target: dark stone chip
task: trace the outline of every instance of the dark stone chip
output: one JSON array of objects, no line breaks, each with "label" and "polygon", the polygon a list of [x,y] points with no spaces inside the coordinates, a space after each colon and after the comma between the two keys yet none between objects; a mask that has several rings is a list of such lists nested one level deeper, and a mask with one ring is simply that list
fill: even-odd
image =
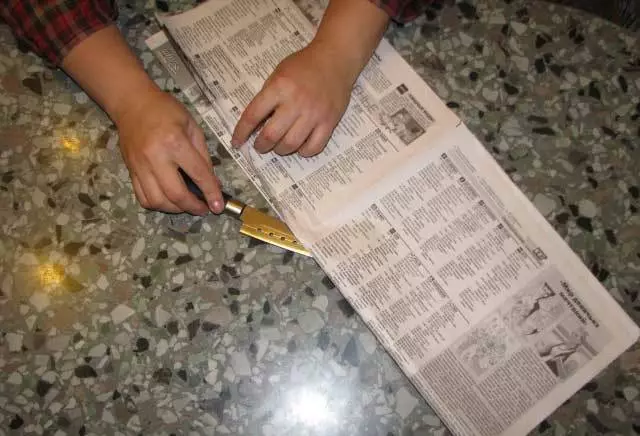
[{"label": "dark stone chip", "polygon": [[249,346],[249,351],[252,355],[256,355],[258,351],[258,349],[255,343],[252,342]]},{"label": "dark stone chip", "polygon": [[52,386],[52,384],[48,382],[43,380],[39,380],[36,386],[36,392],[40,397],[44,397],[49,391]]},{"label": "dark stone chip", "polygon": [[82,379],[87,378],[93,378],[97,377],[97,374],[95,370],[89,365],[85,364],[79,366],[75,368],[74,372],[75,376]]},{"label": "dark stone chip", "polygon": [[291,296],[287,296],[283,301],[282,304],[286,306],[286,305],[290,305],[292,302],[292,298]]},{"label": "dark stone chip", "polygon": [[543,420],[539,425],[538,427],[538,431],[539,433],[543,433],[551,428],[551,426],[547,420]]},{"label": "dark stone chip", "polygon": [[634,199],[638,199],[640,196],[640,189],[636,186],[632,186],[628,188],[629,195],[630,194]]},{"label": "dark stone chip", "polygon": [[38,75],[34,74],[33,75],[24,79],[23,78],[22,84],[33,92],[38,95],[42,95],[43,90],[42,89],[42,84]]},{"label": "dark stone chip", "polygon": [[589,159],[589,155],[586,153],[582,151],[575,149],[569,152],[568,156],[568,160],[574,165],[580,165],[587,161]]},{"label": "dark stone chip", "polygon": [[194,306],[192,302],[187,302],[187,304],[185,306],[185,311],[189,312],[190,311],[194,310]]},{"label": "dark stone chip", "polygon": [[75,256],[84,245],[84,243],[82,242],[70,242],[65,245],[64,250],[65,253],[71,256]]},{"label": "dark stone chip", "polygon": [[478,18],[477,13],[475,6],[470,3],[464,1],[457,4],[458,7],[463,16],[467,19],[473,20]]},{"label": "dark stone chip", "polygon": [[289,353],[294,353],[297,349],[297,345],[294,339],[292,339],[288,342],[287,347],[287,349]]},{"label": "dark stone chip", "polygon": [[263,305],[263,311],[265,314],[269,314],[271,310],[270,303],[267,301],[265,301]]},{"label": "dark stone chip", "polygon": [[596,82],[591,82],[589,85],[588,93],[590,97],[595,98],[593,99],[601,100],[601,94],[595,83]]},{"label": "dark stone chip", "polygon": [[574,204],[570,204],[569,207],[569,208],[573,216],[578,216],[579,212],[579,210],[578,206]]},{"label": "dark stone chip", "polygon": [[352,337],[347,344],[344,349],[342,355],[342,361],[349,363],[354,366],[359,366],[359,358],[358,354],[357,345],[355,339]]},{"label": "dark stone chip", "polygon": [[617,137],[617,134],[610,128],[606,126],[601,126],[602,131],[609,136],[613,138]]},{"label": "dark stone chip", "polygon": [[327,331],[323,329],[324,330],[321,330],[318,336],[318,340],[317,345],[322,351],[326,350],[330,342],[330,337]]},{"label": "dark stone chip", "polygon": [[95,207],[96,205],[95,203],[88,194],[84,193],[79,193],[78,196],[79,201],[80,201],[84,204],[89,207]]},{"label": "dark stone chip", "polygon": [[554,73],[557,77],[561,77],[564,70],[564,67],[560,65],[554,64],[548,66],[552,73]]},{"label": "dark stone chip", "polygon": [[592,220],[590,218],[581,216],[577,218],[576,223],[578,226],[584,230],[589,232],[593,232]]},{"label": "dark stone chip", "polygon": [[322,280],[323,285],[328,289],[333,289],[336,287],[328,276],[325,276]]},{"label": "dark stone chip", "polygon": [[619,75],[617,79],[620,87],[624,93],[627,93],[628,91],[628,85],[627,81],[625,77],[621,75]]},{"label": "dark stone chip", "polygon": [[169,10],[168,2],[164,0],[156,0],[156,7],[163,12],[168,12]]},{"label": "dark stone chip", "polygon": [[552,128],[545,126],[542,127],[536,127],[532,129],[533,133],[540,134],[538,135],[556,136],[555,132]]},{"label": "dark stone chip", "polygon": [[144,352],[148,350],[149,348],[149,340],[143,337],[139,337],[136,341],[136,343],[134,351],[137,352]]},{"label": "dark stone chip", "polygon": [[611,229],[606,229],[605,231],[605,235],[607,239],[608,242],[612,245],[617,245],[617,238],[614,231]]},{"label": "dark stone chip", "polygon": [[200,219],[195,221],[191,224],[191,225],[188,231],[189,233],[196,234],[200,233],[200,232],[202,228],[202,220]]},{"label": "dark stone chip", "polygon": [[610,430],[607,426],[602,423],[594,414],[590,413],[586,414],[586,419],[589,423],[597,432],[597,434],[605,434],[609,432]]},{"label": "dark stone chip", "polygon": [[355,311],[351,304],[345,299],[343,298],[337,302],[338,307],[346,318],[348,318],[352,317],[355,313]]},{"label": "dark stone chip", "polygon": [[548,43],[550,39],[547,37],[542,37],[544,36],[539,34],[536,36],[535,45],[537,49],[539,49],[543,46]]},{"label": "dark stone chip", "polygon": [[548,123],[548,119],[545,117],[535,115],[531,115],[526,118],[529,120],[529,121],[540,124],[546,124]]},{"label": "dark stone chip", "polygon": [[478,78],[478,73],[474,71],[472,71],[469,75],[469,79],[473,81],[476,81]]},{"label": "dark stone chip", "polygon": [[145,277],[141,277],[141,284],[146,288],[150,287],[152,282],[152,280],[150,276],[143,276]]},{"label": "dark stone chip", "polygon": [[221,267],[222,271],[224,271],[228,273],[232,278],[237,278],[238,276],[238,274],[236,268],[229,266],[223,264]]},{"label": "dark stone chip", "polygon": [[200,328],[201,323],[200,319],[196,319],[189,323],[187,327],[189,338],[189,340],[192,340],[197,334]]},{"label": "dark stone chip", "polygon": [[537,73],[541,74],[545,72],[546,70],[546,66],[543,59],[539,58],[534,61],[534,65],[536,69]]},{"label": "dark stone chip", "polygon": [[86,434],[86,427],[83,425],[82,425],[79,430],[78,433],[79,436],[85,436]]},{"label": "dark stone chip", "polygon": [[228,290],[229,294],[235,296],[236,296],[240,295],[240,290],[236,288],[230,287]]},{"label": "dark stone chip", "polygon": [[289,251],[285,251],[285,252],[283,256],[282,264],[285,265],[289,264],[293,260],[294,254],[293,252]]},{"label": "dark stone chip", "polygon": [[246,323],[252,323],[253,321],[253,314],[251,313],[249,313],[246,318]]},{"label": "dark stone chip", "polygon": [[120,398],[121,396],[120,392],[118,390],[114,390],[113,394],[112,395],[112,400],[114,400],[114,401]]},{"label": "dark stone chip", "polygon": [[24,421],[20,416],[16,414],[13,418],[9,424],[9,428],[13,430],[16,430],[22,427],[24,423]]},{"label": "dark stone chip", "polygon": [[173,321],[169,321],[166,325],[166,328],[169,333],[174,336],[178,334],[179,332],[178,322],[174,320]]},{"label": "dark stone chip", "polygon": [[314,297],[315,295],[315,294],[312,288],[308,287],[306,287],[305,290],[305,294],[306,294],[310,297]]},{"label": "dark stone chip", "polygon": [[604,268],[601,268],[598,274],[597,275],[597,279],[601,282],[605,282],[610,275],[610,272]]},{"label": "dark stone chip", "polygon": [[205,321],[204,323],[203,321],[201,328],[203,331],[208,333],[209,332],[217,330],[220,326],[218,324]]},{"label": "dark stone chip", "polygon": [[450,102],[447,102],[447,107],[454,109],[454,108],[458,108],[461,106],[456,102],[452,101],[448,101]]},{"label": "dark stone chip", "polygon": [[191,255],[187,254],[186,255],[182,255],[177,258],[176,257],[175,264],[177,266],[182,265],[192,261],[193,259]]},{"label": "dark stone chip", "polygon": [[599,185],[598,181],[591,177],[588,177],[587,180],[590,184],[592,187],[592,188],[596,189]]},{"label": "dark stone chip", "polygon": [[182,369],[179,369],[177,372],[178,377],[184,381],[186,382],[187,380],[187,374],[186,370]]},{"label": "dark stone chip", "polygon": [[171,369],[167,368],[160,368],[153,373],[153,379],[157,382],[165,385],[169,385],[171,380],[172,374],[172,373]]},{"label": "dark stone chip", "polygon": [[234,259],[233,257],[234,262],[239,262],[243,261],[244,257],[244,254],[242,253],[237,253],[236,255],[235,253]]},{"label": "dark stone chip", "polygon": [[237,301],[233,301],[230,305],[230,310],[232,313],[232,314],[236,315],[239,313],[240,309],[239,303]]}]

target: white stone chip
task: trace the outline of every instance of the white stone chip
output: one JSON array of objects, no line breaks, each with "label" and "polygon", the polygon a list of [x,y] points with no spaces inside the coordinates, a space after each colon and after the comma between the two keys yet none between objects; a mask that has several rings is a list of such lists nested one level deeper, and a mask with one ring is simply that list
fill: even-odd
[{"label": "white stone chip", "polygon": [[140,256],[144,249],[146,244],[145,239],[141,237],[137,240],[132,249],[131,256],[132,259],[136,259]]},{"label": "white stone chip", "polygon": [[29,301],[38,312],[42,312],[44,310],[49,306],[50,302],[50,298],[46,293],[35,292],[31,297]]},{"label": "white stone chip", "polygon": [[128,306],[121,304],[112,310],[111,315],[112,320],[115,324],[119,324],[128,318],[136,312]]},{"label": "white stone chip", "polygon": [[410,394],[406,388],[402,387],[396,394],[396,411],[402,419],[406,419],[417,405],[418,401],[415,397]]}]

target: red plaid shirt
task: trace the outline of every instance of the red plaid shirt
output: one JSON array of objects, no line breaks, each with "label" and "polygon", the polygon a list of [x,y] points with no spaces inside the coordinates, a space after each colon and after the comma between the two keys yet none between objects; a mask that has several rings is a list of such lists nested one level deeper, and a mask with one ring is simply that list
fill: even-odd
[{"label": "red plaid shirt", "polygon": [[96,31],[111,24],[117,17],[117,8],[114,0],[3,0],[0,4],[0,16],[10,27],[19,43],[27,47],[35,53],[57,66],[73,47]]},{"label": "red plaid shirt", "polygon": [[[96,31],[111,24],[117,17],[117,8],[115,0],[3,0],[0,6],[0,16],[11,28],[18,42],[57,67],[73,47]],[[420,14],[424,5],[431,0],[369,0],[384,10],[394,21],[405,22],[412,20]]]},{"label": "red plaid shirt", "polygon": [[426,5],[432,2],[432,0],[369,0],[373,3],[377,5],[385,11],[391,18],[393,20],[400,23],[405,23],[413,20],[419,16],[424,10]]}]

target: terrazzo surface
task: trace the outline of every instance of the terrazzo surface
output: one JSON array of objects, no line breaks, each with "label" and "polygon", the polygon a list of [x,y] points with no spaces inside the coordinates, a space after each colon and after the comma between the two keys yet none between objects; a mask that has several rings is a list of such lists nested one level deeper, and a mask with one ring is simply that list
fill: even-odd
[{"label": "terrazzo surface", "polygon": [[[449,434],[314,261],[251,241],[238,233],[238,223],[224,217],[171,216],[139,209],[118,149],[117,133],[105,115],[61,73],[47,69],[37,57],[20,53],[5,26],[0,32],[0,435],[403,435],[445,435]],[[640,243],[640,50],[638,35],[581,12],[539,2],[489,0],[471,3],[440,2],[410,26],[389,29],[389,40],[437,93],[459,115],[632,318],[639,323]],[[540,425],[532,434],[555,435],[640,435],[640,349],[637,344]],[[183,8],[187,3],[122,3],[120,21],[123,31],[158,84],[181,100],[180,92],[143,43],[155,29],[149,20],[155,9]],[[216,153],[216,170],[228,190],[245,201],[263,209],[267,205],[208,130],[209,147]]]}]

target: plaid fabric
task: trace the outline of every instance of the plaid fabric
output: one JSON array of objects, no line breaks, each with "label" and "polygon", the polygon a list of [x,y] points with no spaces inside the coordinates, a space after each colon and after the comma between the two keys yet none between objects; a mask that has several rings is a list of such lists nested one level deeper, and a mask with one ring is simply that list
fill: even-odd
[{"label": "plaid fabric", "polygon": [[423,12],[427,4],[431,3],[432,0],[369,0],[378,6],[386,12],[393,21],[400,23],[406,23],[415,19]]},{"label": "plaid fabric", "polygon": [[3,0],[0,4],[0,16],[10,27],[19,44],[29,49],[57,67],[72,48],[94,32],[112,23],[117,17],[117,8],[114,0]]}]

